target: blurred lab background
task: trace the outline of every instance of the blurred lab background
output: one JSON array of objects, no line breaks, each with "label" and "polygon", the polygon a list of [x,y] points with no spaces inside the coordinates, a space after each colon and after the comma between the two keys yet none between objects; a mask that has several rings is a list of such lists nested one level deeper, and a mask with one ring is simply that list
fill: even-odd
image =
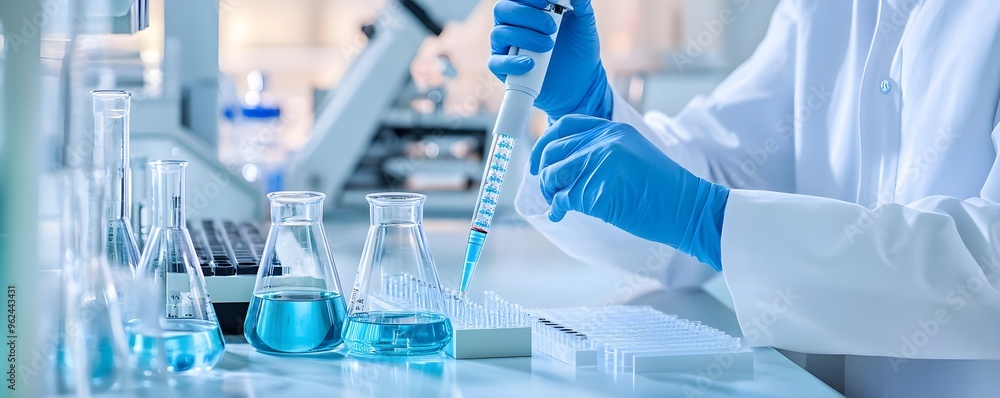
[{"label": "blurred lab background", "polygon": [[[352,64],[364,53],[369,40],[362,28],[378,36],[383,25],[395,24],[405,10],[381,0],[293,0],[278,2],[262,0],[220,0],[218,17],[219,117],[218,154],[227,166],[240,165],[239,172],[249,182],[271,189],[283,187],[295,154],[309,144],[315,118],[330,95],[336,92]],[[469,213],[474,199],[474,187],[481,174],[481,152],[503,93],[502,86],[485,67],[490,50],[493,0],[479,1],[464,15],[445,23],[441,36],[424,38],[411,61],[403,54],[385,54],[383,62],[409,63],[407,81],[389,91],[393,98],[373,98],[367,112],[380,113],[375,131],[329,131],[327,141],[336,141],[338,136],[364,136],[367,147],[343,145],[362,154],[325,153],[304,159],[309,162],[325,157],[357,158],[340,187],[328,188],[335,206],[363,206],[363,193],[389,189],[403,189],[429,193],[428,210],[435,213]],[[671,115],[677,113],[694,95],[706,93],[752,52],[764,32],[776,0],[595,0],[605,63],[617,91],[642,110],[659,110]],[[148,80],[163,74],[154,68],[166,68],[164,54],[172,50],[168,38],[165,46],[162,0],[150,0],[150,28],[123,39],[122,47],[136,49],[146,69],[141,75]],[[531,128],[536,135],[544,129],[544,118],[537,117]],[[380,90],[363,86],[356,95],[376,95]],[[397,78],[387,75],[380,81],[390,86]]]},{"label": "blurred lab background", "polygon": [[[53,104],[74,102],[74,84],[133,90],[132,146],[137,234],[146,233],[143,206],[147,204],[144,163],[153,159],[182,158],[191,162],[188,184],[188,217],[266,221],[266,192],[280,190],[312,190],[327,193],[329,231],[344,287],[351,286],[368,222],[367,192],[408,191],[427,194],[426,224],[443,283],[453,287],[457,281],[490,133],[504,89],[487,68],[494,0],[456,0],[423,2],[440,34],[411,16],[400,0],[218,0],[218,4],[185,0],[141,0],[116,2],[132,9],[113,20],[112,32],[87,33],[86,25],[71,35],[72,18],[54,13],[41,28],[44,93],[56,93]],[[594,0],[602,43],[603,58],[616,91],[639,109],[677,114],[692,97],[709,93],[723,78],[749,56],[763,36],[777,0]],[[553,292],[547,306],[559,306],[560,291],[591,291],[594,304],[616,294],[607,281],[628,279],[629,270],[588,268],[566,257],[518,218],[511,206],[532,139],[520,139],[489,243],[477,276],[477,288],[492,288],[516,302],[532,306],[530,291],[545,288]],[[42,120],[47,157],[43,156],[42,175],[50,170],[60,144],[61,118]],[[536,114],[529,133],[536,138],[547,125],[543,114]],[[634,295],[656,287],[656,281],[635,278]],[[57,218],[55,205],[42,200],[42,217]],[[524,275],[515,282],[500,282],[505,274]],[[42,178],[42,191],[55,183]],[[58,259],[47,258],[42,263],[58,264]]]}]

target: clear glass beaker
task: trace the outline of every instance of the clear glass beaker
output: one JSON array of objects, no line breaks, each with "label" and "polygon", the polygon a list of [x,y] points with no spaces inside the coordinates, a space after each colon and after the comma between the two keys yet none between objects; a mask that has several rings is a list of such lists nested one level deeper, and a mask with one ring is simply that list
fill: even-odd
[{"label": "clear glass beaker", "polygon": [[422,355],[437,352],[448,344],[452,335],[452,326],[448,318],[444,315],[440,284],[435,265],[427,246],[422,223],[424,195],[404,193],[383,193],[367,195],[371,211],[371,223],[349,306],[349,315],[344,328],[344,343],[350,350],[365,353],[387,355]]},{"label": "clear glass beaker", "polygon": [[105,177],[102,170],[85,168],[68,170],[61,176],[63,261],[59,294],[59,314],[56,332],[56,390],[60,393],[75,393],[80,396],[109,390],[128,380],[126,376],[129,365],[128,351],[113,270],[109,266],[105,243],[107,220],[105,209],[107,198],[104,194]]},{"label": "clear glass beaker", "polygon": [[126,326],[133,355],[137,358],[137,366],[145,373],[166,371],[171,372],[206,371],[214,367],[224,354],[224,342],[220,326],[206,290],[204,278],[185,221],[185,169],[188,162],[171,160],[149,162],[151,168],[153,227],[141,259],[138,273],[140,278],[151,278],[158,288],[145,294],[157,294],[159,303],[155,318],[149,314],[136,314]]},{"label": "clear glass beaker", "polygon": [[322,222],[322,212],[325,194],[313,192],[276,192],[268,195],[271,205],[271,225],[260,261],[256,283],[244,327],[245,336],[250,344],[259,351],[281,353],[308,353],[334,349],[342,343],[341,332],[347,312],[339,279]]},{"label": "clear glass beaker", "polygon": [[130,224],[132,206],[131,199],[131,181],[129,141],[130,128],[129,123],[131,93],[123,90],[93,90],[91,93],[93,105],[94,129],[94,142],[99,151],[95,151],[95,156],[103,156],[102,163],[110,182],[105,188],[108,195],[107,207],[108,217],[108,225],[106,237],[109,265],[120,272],[115,272],[120,304],[124,320],[130,319],[128,302],[135,295],[129,289],[140,259],[140,254],[135,236]]}]

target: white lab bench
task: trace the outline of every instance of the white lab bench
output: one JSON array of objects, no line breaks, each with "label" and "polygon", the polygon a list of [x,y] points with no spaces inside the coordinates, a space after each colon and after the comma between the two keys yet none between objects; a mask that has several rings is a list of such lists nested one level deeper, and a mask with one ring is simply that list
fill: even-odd
[{"label": "white lab bench", "polygon": [[707,374],[707,369],[693,370],[689,373],[675,373],[631,375],[607,373],[593,369],[575,369],[546,357],[469,360],[455,360],[445,356],[426,358],[360,358],[338,351],[304,357],[273,356],[259,353],[246,344],[229,344],[225,357],[216,371],[192,384],[175,386],[186,397],[214,396],[239,397],[275,397],[336,396],[341,397],[398,396],[432,397],[448,396],[463,397],[551,397],[654,396],[701,397],[724,396],[755,397],[836,397],[840,395],[771,348],[755,350],[753,375],[717,373]]},{"label": "white lab bench", "polygon": [[[195,379],[182,378],[173,388],[176,396],[264,397],[361,396],[549,397],[648,396],[833,397],[841,395],[771,348],[755,349],[752,375],[743,370],[695,369],[682,373],[631,374],[607,372],[593,368],[574,368],[536,353],[536,357],[470,360],[455,360],[445,356],[406,358],[370,358],[347,354],[343,348],[329,353],[300,356],[282,356],[261,354],[235,336],[227,346],[226,355],[214,371]],[[658,291],[653,284],[633,282],[636,294],[631,297],[617,297],[613,285],[627,275],[622,271],[584,266],[559,252],[526,224],[520,224],[512,218],[494,226],[474,283],[474,290],[492,290],[527,307],[594,306],[615,298],[618,303],[651,305],[665,312],[700,321],[738,336],[739,329],[733,312],[705,291],[675,292]],[[467,234],[467,220],[427,220],[424,225],[444,284],[454,286],[459,278]],[[351,289],[367,226],[367,219],[341,219],[326,226],[345,291]]]},{"label": "white lab bench", "polygon": [[[145,391],[141,396],[190,398],[211,397],[507,397],[601,397],[646,396],[709,397],[722,396],[755,397],[837,397],[841,395],[772,348],[755,348],[752,374],[743,369],[708,365],[685,372],[632,374],[608,372],[592,367],[575,368],[538,353],[535,357],[468,360],[455,360],[444,355],[412,358],[361,357],[347,353],[343,347],[328,353],[292,356],[257,353],[241,336],[227,336],[226,355],[213,371],[197,375],[180,375],[169,383]],[[473,290],[493,290],[513,302],[532,308],[545,308],[615,304],[650,305],[662,311],[701,322],[737,336],[741,334],[733,311],[715,296],[704,291],[662,291],[652,282],[634,279],[622,270],[586,266],[563,254],[530,227],[511,215],[494,224],[473,284]],[[429,241],[443,285],[456,286],[461,273],[468,230],[468,220],[429,220],[425,224]],[[367,229],[367,219],[354,216],[327,223],[326,227],[345,292],[351,290]],[[623,280],[633,294],[619,295]]]}]

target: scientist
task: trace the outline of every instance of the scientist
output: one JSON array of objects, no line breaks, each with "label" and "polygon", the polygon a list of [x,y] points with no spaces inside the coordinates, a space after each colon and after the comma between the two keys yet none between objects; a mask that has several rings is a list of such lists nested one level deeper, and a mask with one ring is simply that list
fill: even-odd
[{"label": "scientist", "polygon": [[[555,48],[542,92],[535,103],[553,122],[531,151],[529,171],[517,197],[518,211],[565,252],[590,263],[631,264],[655,273],[670,287],[698,286],[720,270],[726,279],[744,335],[751,344],[816,354],[845,354],[884,357],[896,368],[910,359],[1000,360],[1000,128],[1000,3],[994,1],[894,0],[781,1],[765,37],[753,55],[708,96],[695,98],[676,118],[653,112],[642,116],[610,89],[600,57],[594,13],[589,0],[574,0],[554,44],[549,37],[556,25],[540,10],[546,0],[502,0],[495,6],[490,69],[501,78],[532,69],[531,58],[507,55],[510,45],[540,52]],[[676,256],[662,268],[654,261],[664,244],[692,256],[709,267],[688,265],[689,256]]]}]

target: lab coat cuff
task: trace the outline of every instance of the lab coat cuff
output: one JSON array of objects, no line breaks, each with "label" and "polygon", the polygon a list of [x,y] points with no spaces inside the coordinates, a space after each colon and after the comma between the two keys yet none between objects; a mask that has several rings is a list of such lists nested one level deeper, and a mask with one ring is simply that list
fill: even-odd
[{"label": "lab coat cuff", "polygon": [[644,124],[643,117],[641,113],[637,110],[625,99],[612,89],[613,104],[611,121],[629,124]]},{"label": "lab coat cuff", "polygon": [[759,264],[767,257],[762,255],[753,247],[760,237],[762,226],[758,203],[775,201],[774,195],[780,195],[772,192],[732,189],[729,194],[724,214],[721,238],[721,259],[724,266],[723,273],[733,299],[734,306],[744,337],[751,346],[774,346],[775,342],[770,333],[763,333],[753,320],[760,319],[763,313],[769,310],[766,304],[771,302],[765,297],[760,297],[768,288],[769,283],[763,276],[769,273],[765,267],[769,264]]}]

